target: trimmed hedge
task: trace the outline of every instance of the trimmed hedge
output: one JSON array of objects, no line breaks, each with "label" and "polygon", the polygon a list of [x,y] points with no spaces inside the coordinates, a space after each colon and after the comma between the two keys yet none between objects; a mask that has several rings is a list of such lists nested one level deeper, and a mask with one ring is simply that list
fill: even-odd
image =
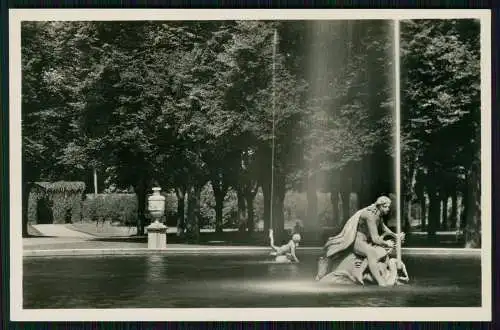
[{"label": "trimmed hedge", "polygon": [[118,222],[124,225],[135,225],[137,220],[137,198],[135,194],[119,193],[115,193],[111,194],[100,194],[96,195],[92,194],[87,194],[85,200],[83,201],[82,214],[82,221],[103,221]]},{"label": "trimmed hedge", "polygon": [[82,194],[74,194],[58,192],[51,195],[51,200],[53,204],[52,208],[54,220],[54,223],[62,223],[75,222],[81,219]]},{"label": "trimmed hedge", "polygon": [[38,214],[37,209],[37,202],[39,198],[38,197],[36,193],[31,192],[29,193],[28,202],[27,212],[28,214],[28,223],[32,224],[36,224],[37,222],[37,218]]}]

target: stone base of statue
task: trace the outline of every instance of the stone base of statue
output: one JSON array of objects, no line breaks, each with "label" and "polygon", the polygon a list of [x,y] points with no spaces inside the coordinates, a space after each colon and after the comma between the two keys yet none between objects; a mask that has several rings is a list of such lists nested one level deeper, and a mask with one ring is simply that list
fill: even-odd
[{"label": "stone base of statue", "polygon": [[318,261],[318,274],[316,279],[322,282],[341,284],[348,284],[353,283],[362,284],[362,275],[366,269],[360,269],[363,262],[364,258],[358,256],[353,253],[349,253],[342,258],[341,258],[335,267],[332,267],[331,262],[328,258],[321,258]]},{"label": "stone base of statue", "polygon": [[[368,268],[367,258],[359,256],[354,253],[346,253],[340,258],[334,261],[330,260],[329,258],[323,257],[318,260],[318,272],[315,280],[323,283],[338,284],[377,284]],[[386,286],[398,285],[403,283],[399,282],[398,269],[394,258],[390,258],[393,251],[387,251],[384,257],[381,258],[378,263],[378,268]],[[382,254],[383,248],[380,249]],[[385,259],[385,256],[390,257]],[[390,266],[392,262],[393,267]]]},{"label": "stone base of statue", "polygon": [[166,237],[167,227],[158,221],[156,221],[147,227],[148,239],[148,249],[166,249],[167,240]]}]

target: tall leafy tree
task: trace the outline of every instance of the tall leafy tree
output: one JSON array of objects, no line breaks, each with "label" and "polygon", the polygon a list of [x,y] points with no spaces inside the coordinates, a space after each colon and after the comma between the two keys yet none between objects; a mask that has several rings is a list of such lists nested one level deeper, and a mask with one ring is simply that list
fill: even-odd
[{"label": "tall leafy tree", "polygon": [[68,141],[75,137],[76,131],[74,125],[75,112],[78,108],[77,101],[76,76],[65,68],[73,68],[76,72],[80,69],[68,51],[69,36],[75,34],[79,27],[78,25],[67,27],[57,22],[22,22],[22,117],[23,165],[22,173],[23,199],[23,235],[27,235],[27,204],[29,192],[34,181],[61,179],[71,180],[80,178],[82,172],[77,168],[69,168],[57,161]]},{"label": "tall leafy tree", "polygon": [[[477,190],[472,188],[478,184],[479,177],[473,164],[480,148],[479,132],[480,112],[479,23],[474,20],[416,20],[405,22],[402,26],[404,82],[403,127],[408,142],[404,157],[419,156],[407,162],[414,168],[425,168],[426,177],[425,185],[430,201],[428,232],[432,237],[439,227],[441,200],[447,200],[446,186],[450,180],[458,182],[465,169],[468,191],[476,191],[470,196],[464,195],[468,207],[473,209],[468,211],[463,223],[478,223],[477,212],[473,211],[479,206],[475,203]],[[411,184],[407,184],[405,189],[411,190]],[[420,150],[415,154],[412,149]]]}]

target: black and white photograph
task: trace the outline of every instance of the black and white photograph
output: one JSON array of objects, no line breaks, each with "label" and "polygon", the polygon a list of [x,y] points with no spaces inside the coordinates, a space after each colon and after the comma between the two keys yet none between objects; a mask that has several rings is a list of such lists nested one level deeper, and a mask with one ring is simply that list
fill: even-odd
[{"label": "black and white photograph", "polygon": [[258,320],[491,321],[491,26],[489,10],[10,10],[9,22],[10,108],[9,112],[11,319],[19,321],[119,321]]}]

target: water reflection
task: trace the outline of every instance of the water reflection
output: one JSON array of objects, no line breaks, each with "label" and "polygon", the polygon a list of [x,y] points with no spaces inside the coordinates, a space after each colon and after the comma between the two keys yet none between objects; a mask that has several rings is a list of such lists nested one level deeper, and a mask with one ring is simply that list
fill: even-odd
[{"label": "water reflection", "polygon": [[268,274],[273,278],[281,278],[286,279],[298,277],[300,273],[300,270],[299,265],[301,264],[295,263],[280,263],[272,262],[274,263],[269,263],[267,268],[268,270]]},{"label": "water reflection", "polygon": [[146,257],[146,265],[147,282],[152,284],[159,280],[166,277],[167,258],[163,256],[159,255],[150,255]]}]

